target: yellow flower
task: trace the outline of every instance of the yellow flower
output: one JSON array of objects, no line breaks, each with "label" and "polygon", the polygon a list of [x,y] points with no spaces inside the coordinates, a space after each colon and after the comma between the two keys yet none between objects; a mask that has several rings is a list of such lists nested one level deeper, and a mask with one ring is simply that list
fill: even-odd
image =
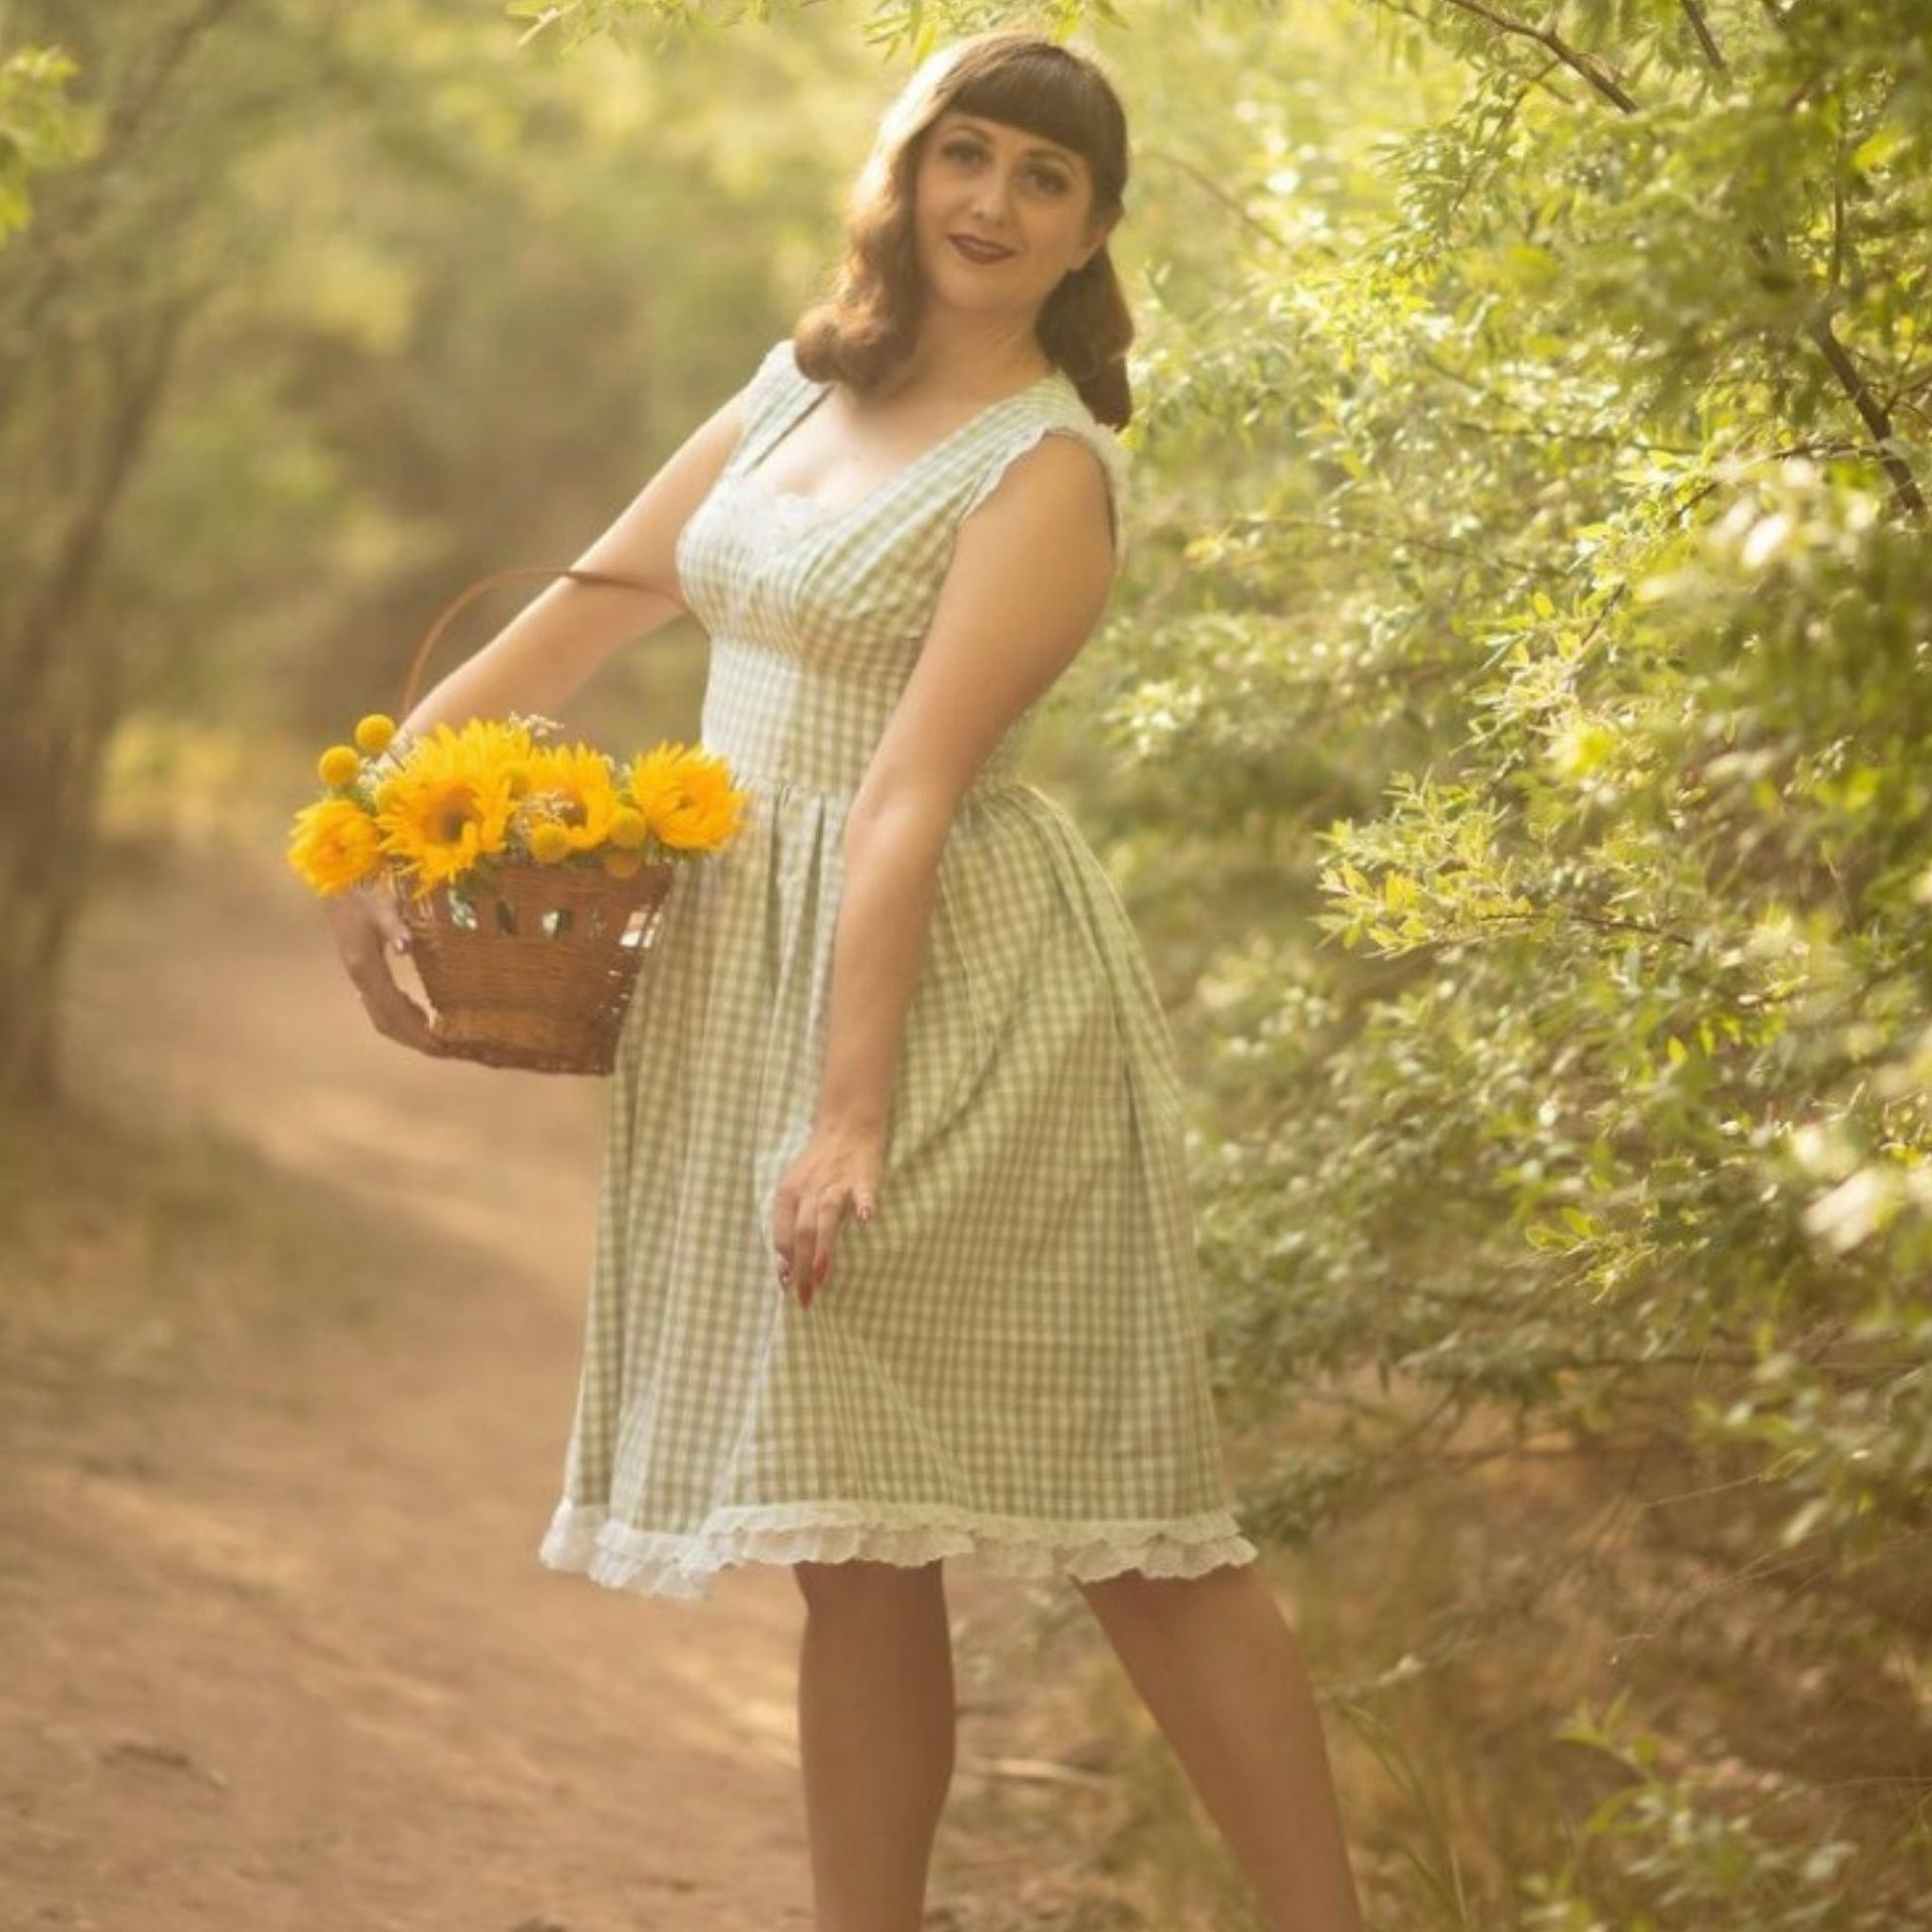
[{"label": "yellow flower", "polygon": [[568,828],[557,820],[546,820],[537,823],[528,833],[528,843],[532,857],[541,864],[554,864],[567,859],[573,849]]},{"label": "yellow flower", "polygon": [[323,782],[332,787],[345,786],[354,780],[361,767],[361,759],[354,748],[345,744],[338,744],[325,751],[318,762],[318,772]]},{"label": "yellow flower", "polygon": [[529,825],[545,822],[560,825],[566,833],[571,851],[587,851],[608,842],[619,803],[617,787],[610,759],[602,753],[579,743],[569,747],[540,747],[528,758],[529,787],[521,802]]},{"label": "yellow flower", "polygon": [[397,728],[394,721],[384,714],[369,714],[360,719],[355,727],[353,736],[356,747],[363,753],[370,756],[380,755],[393,741]]},{"label": "yellow flower", "polygon": [[654,834],[667,845],[688,850],[710,850],[736,834],[749,794],[732,788],[728,767],[722,759],[702,750],[663,743],[632,759],[628,772],[629,793]]},{"label": "yellow flower", "polygon": [[330,798],[304,808],[294,819],[288,858],[292,867],[318,895],[332,896],[347,890],[380,869],[378,831],[372,818],[351,799]]},{"label": "yellow flower", "polygon": [[505,850],[512,806],[505,766],[530,751],[526,732],[474,720],[458,731],[444,725],[417,741],[401,767],[383,782],[384,801],[375,814],[383,852],[413,874],[416,897],[423,897],[439,886],[459,881],[481,860]]},{"label": "yellow flower", "polygon": [[436,727],[431,739],[451,747],[451,755],[496,772],[506,772],[518,763],[528,761],[536,746],[528,726],[518,723],[487,719],[472,719],[456,730],[444,724]]},{"label": "yellow flower", "polygon": [[641,869],[643,862],[642,854],[636,850],[614,846],[606,849],[602,856],[602,864],[607,874],[618,879],[627,879],[636,875]]},{"label": "yellow flower", "polygon": [[649,826],[643,815],[632,805],[621,803],[614,812],[609,836],[611,844],[625,851],[633,851],[641,846],[649,833]]}]

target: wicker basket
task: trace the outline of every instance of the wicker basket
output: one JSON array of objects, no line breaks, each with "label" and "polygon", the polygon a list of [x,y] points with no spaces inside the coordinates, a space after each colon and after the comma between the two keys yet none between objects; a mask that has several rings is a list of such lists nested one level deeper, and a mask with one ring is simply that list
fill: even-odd
[{"label": "wicker basket", "polygon": [[[647,864],[625,880],[592,869],[501,860],[463,888],[440,887],[419,900],[393,876],[390,882],[412,938],[412,957],[434,1011],[433,1031],[451,1054],[492,1066],[549,1072],[608,1074],[643,953],[654,941],[675,869],[670,863]],[[650,590],[637,580],[590,570],[513,567],[483,577],[452,599],[431,624],[408,669],[400,716],[413,709],[423,668],[450,621],[475,599],[508,578],[538,576]]]}]

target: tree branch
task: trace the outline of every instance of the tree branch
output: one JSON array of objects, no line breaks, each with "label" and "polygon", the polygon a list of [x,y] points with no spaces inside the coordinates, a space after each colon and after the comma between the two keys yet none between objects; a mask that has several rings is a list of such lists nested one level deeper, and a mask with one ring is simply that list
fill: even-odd
[{"label": "tree branch", "polygon": [[[1909,465],[1890,445],[1894,432],[1889,414],[1834,332],[1829,311],[1819,310],[1806,320],[1804,333],[1814,345],[1870,433],[1878,461],[1890,482],[1895,501],[1911,517],[1922,519],[1926,512],[1926,501]],[[1702,17],[1698,0],[1679,0],[1695,28],[1708,61],[1721,72],[1727,71],[1725,62]],[[1762,265],[1772,269],[1775,251],[1765,231],[1755,227],[1746,235],[1747,244]],[[1784,19],[1770,0],[1763,0],[1766,10],[1781,27]],[[1839,242],[1835,226],[1833,280]],[[1837,210],[1837,222],[1842,223],[1842,190]]]},{"label": "tree branch", "polygon": [[[1889,413],[1835,333],[1830,313],[1815,311],[1804,324],[1804,333],[1812,342],[1869,431],[1877,459],[1890,482],[1895,501],[1910,516],[1923,519],[1928,505],[1908,462],[1890,445],[1894,430]],[[1772,266],[1774,250],[1764,231],[1754,229],[1746,239],[1753,253],[1767,269]]]},{"label": "tree branch", "polygon": [[187,290],[156,311],[157,321],[141,335],[131,323],[122,337],[108,344],[114,377],[110,405],[95,448],[84,453],[90,476],[50,567],[27,589],[11,635],[2,632],[6,700],[34,709],[50,667],[66,642],[65,623],[82,605],[105,547],[113,515],[145,448],[168,387],[188,324],[213,289],[206,284]]},{"label": "tree branch", "polygon": [[1203,171],[1181,157],[1169,151],[1156,149],[1139,151],[1136,158],[1140,163],[1159,162],[1173,167],[1277,248],[1285,248],[1289,245],[1286,237],[1251,211]]},{"label": "tree branch", "polygon": [[1496,568],[1506,568],[1526,575],[1543,574],[1561,578],[1561,571],[1540,571],[1538,566],[1510,557],[1506,552],[1492,551],[1337,517],[1317,517],[1256,512],[1222,519],[1223,527],[1252,529],[1291,528],[1315,529],[1338,535],[1357,537],[1396,546],[1411,547]]},{"label": "tree branch", "polygon": [[1626,114],[1638,112],[1638,104],[1593,58],[1571,46],[1551,30],[1537,27],[1501,13],[1479,0],[1445,0],[1448,4],[1481,19],[1501,33],[1531,40],[1542,46]]},{"label": "tree branch", "polygon": [[1525,925],[1550,916],[1608,931],[1624,931],[1641,934],[1682,946],[1695,945],[1695,936],[1679,932],[1652,922],[1594,912],[1578,906],[1558,903],[1546,903],[1527,912],[1501,911],[1470,913],[1466,915],[1473,923],[1480,925],[1511,924]]},{"label": "tree branch", "polygon": [[[1816,313],[1804,324],[1804,330],[1869,431],[1878,461],[1891,483],[1894,499],[1906,515],[1923,519],[1927,502],[1908,464],[1890,444],[1895,433],[1888,413],[1833,331],[1829,313]],[[1636,113],[1639,103],[1588,56],[1569,45],[1554,33],[1502,14],[1480,0],[1443,0],[1447,4],[1481,19],[1501,33],[1529,39],[1548,49],[1622,112]],[[1697,0],[1680,0],[1698,33],[1707,59],[1722,72],[1725,60],[1702,17]],[[1762,264],[1770,268],[1775,250],[1762,229],[1753,229],[1745,239]],[[1760,0],[1767,14],[1781,28],[1786,19],[1773,0]]]},{"label": "tree branch", "polygon": [[1721,73],[1728,73],[1727,64],[1711,31],[1698,0],[1680,0],[1680,5],[1688,19],[1709,64]]}]

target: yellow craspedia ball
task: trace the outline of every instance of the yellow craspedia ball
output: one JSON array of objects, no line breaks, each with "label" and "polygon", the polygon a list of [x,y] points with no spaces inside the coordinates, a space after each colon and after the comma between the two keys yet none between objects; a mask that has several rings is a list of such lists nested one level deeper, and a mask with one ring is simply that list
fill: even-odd
[{"label": "yellow craspedia ball", "polygon": [[396,778],[390,777],[382,780],[377,786],[373,795],[373,802],[377,812],[386,812],[394,810],[402,795],[402,787]]},{"label": "yellow craspedia ball", "polygon": [[568,857],[573,848],[567,828],[555,821],[543,821],[533,827],[527,838],[533,859],[542,864],[555,864]]},{"label": "yellow craspedia ball", "polygon": [[606,849],[602,855],[602,863],[607,874],[618,879],[629,879],[640,871],[643,862],[641,853],[633,849],[612,847]]},{"label": "yellow craspedia ball", "polygon": [[[611,844],[627,852],[633,852],[640,847],[648,834],[648,823],[640,811],[628,805],[620,805],[614,814],[608,836]],[[616,876],[630,876],[626,873]]]},{"label": "yellow craspedia ball", "polygon": [[395,737],[397,729],[395,722],[384,714],[369,714],[360,719],[353,730],[354,743],[361,752],[370,756],[376,756],[386,750]]},{"label": "yellow craspedia ball", "polygon": [[349,745],[341,744],[330,747],[318,760],[318,772],[323,782],[333,787],[345,785],[353,781],[361,767],[361,759],[355,749]]}]

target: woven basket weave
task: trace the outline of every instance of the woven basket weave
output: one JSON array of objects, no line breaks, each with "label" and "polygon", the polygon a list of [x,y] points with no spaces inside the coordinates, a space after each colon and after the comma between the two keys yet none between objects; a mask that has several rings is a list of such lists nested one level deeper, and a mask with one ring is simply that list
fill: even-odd
[{"label": "woven basket weave", "polygon": [[[389,881],[412,938],[412,957],[434,1011],[433,1031],[452,1055],[493,1066],[546,1072],[608,1074],[644,950],[654,941],[675,868],[669,863],[647,864],[625,880],[596,869],[500,860],[462,888],[440,887],[418,900],[394,875]],[[606,572],[531,566],[498,570],[465,588],[443,608],[420,643],[407,675],[400,716],[413,709],[423,668],[447,626],[464,608],[499,582],[519,577],[559,577],[648,591],[650,585]]]}]

